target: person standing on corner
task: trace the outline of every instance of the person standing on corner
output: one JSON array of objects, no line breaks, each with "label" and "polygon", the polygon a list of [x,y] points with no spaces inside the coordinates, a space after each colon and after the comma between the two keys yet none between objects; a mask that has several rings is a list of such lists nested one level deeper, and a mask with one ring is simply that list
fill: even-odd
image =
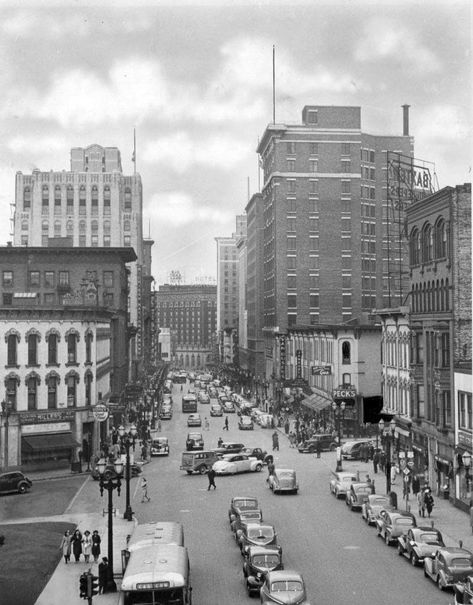
[{"label": "person standing on corner", "polygon": [[71,541],[72,537],[69,530],[66,530],[62,538],[61,544],[60,547],[59,547],[63,554],[66,565],[70,561],[71,549]]},{"label": "person standing on corner", "polygon": [[273,435],[272,433],[272,447],[273,451],[275,450],[279,451],[279,439],[277,431],[274,431]]},{"label": "person standing on corner", "polygon": [[275,470],[275,466],[273,461],[271,457],[271,460],[269,460],[267,465],[268,471],[268,476],[266,480],[267,483],[269,483],[269,481],[270,477],[274,475]]},{"label": "person standing on corner", "polygon": [[91,551],[92,555],[94,558],[94,562],[98,562],[98,558],[100,554],[101,550],[100,543],[101,545],[101,539],[98,530],[94,530],[92,534],[92,547]]},{"label": "person standing on corner", "polygon": [[142,500],[141,499],[141,503],[148,502],[152,499],[148,496],[148,485],[147,480],[145,476],[143,476],[141,480]]},{"label": "person standing on corner", "polygon": [[99,594],[107,593],[106,588],[108,576],[108,557],[103,557],[101,562],[98,567],[99,589]]},{"label": "person standing on corner", "polygon": [[216,487],[215,482],[215,478],[216,474],[212,467],[211,466],[207,472],[207,473],[209,484],[207,490],[209,491],[211,487],[213,487],[215,491]]}]

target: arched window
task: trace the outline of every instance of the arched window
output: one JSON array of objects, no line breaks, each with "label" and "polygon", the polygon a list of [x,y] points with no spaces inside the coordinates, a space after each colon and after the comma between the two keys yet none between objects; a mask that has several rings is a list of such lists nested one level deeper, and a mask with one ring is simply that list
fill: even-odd
[{"label": "arched window", "polygon": [[57,409],[58,389],[58,385],[60,381],[60,376],[55,372],[50,372],[46,377],[46,381],[48,392],[48,409]]},{"label": "arched window", "polygon": [[31,207],[31,188],[29,187],[25,187],[23,191],[23,209],[28,211]]},{"label": "arched window", "polygon": [[447,258],[447,233],[445,221],[441,219],[436,223],[435,238],[435,258]]},{"label": "arched window", "polygon": [[48,348],[48,365],[58,365],[58,348],[59,336],[56,332],[52,332],[47,336]]},{"label": "arched window", "polygon": [[92,216],[98,216],[98,189],[96,185],[92,185],[91,198],[91,212]]},{"label": "arched window", "polygon": [[57,237],[61,237],[61,221],[56,220],[54,223],[54,236]]},{"label": "arched window", "polygon": [[130,230],[130,221],[128,220],[124,220],[124,230],[125,232],[129,232]]},{"label": "arched window", "polygon": [[74,223],[72,220],[68,220],[66,224],[66,232],[68,236],[73,235],[74,229]]},{"label": "arched window", "polygon": [[38,334],[34,333],[30,333],[27,337],[28,351],[28,366],[38,366],[38,354],[37,356],[38,348],[38,344],[39,338]]},{"label": "arched window", "polygon": [[20,377],[12,372],[5,377],[4,381],[7,400],[9,403],[12,410],[17,410],[17,399],[18,387],[20,384]]},{"label": "arched window", "polygon": [[86,234],[86,222],[85,220],[81,220],[79,223],[79,233],[82,234]]},{"label": "arched window", "polygon": [[433,256],[433,239],[432,228],[429,224],[424,227],[423,231],[422,244],[422,262],[426,263],[431,261]]},{"label": "arched window", "polygon": [[54,212],[57,216],[57,214],[61,214],[61,189],[60,185],[56,185],[54,189]]},{"label": "arched window", "polygon": [[349,342],[345,340],[342,344],[342,364],[350,364],[351,362],[351,346]]},{"label": "arched window", "polygon": [[67,387],[67,407],[76,407],[77,403],[77,384],[79,379],[79,375],[75,371],[71,371],[66,374],[65,380]]},{"label": "arched window", "polygon": [[5,341],[7,345],[7,366],[18,367],[17,359],[18,349],[18,344],[20,341],[20,334],[12,327],[5,335]]},{"label": "arched window", "polygon": [[92,372],[88,371],[85,374],[84,378],[85,384],[85,402],[86,406],[91,406],[92,404],[92,388],[93,376]]},{"label": "arched window", "polygon": [[67,365],[72,365],[70,364],[77,365],[77,344],[79,335],[76,331],[71,329],[66,333],[65,337],[67,344]]},{"label": "arched window", "polygon": [[38,402],[38,387],[41,381],[39,376],[34,372],[32,372],[26,376],[25,380],[25,384],[27,388],[27,410],[36,410]]},{"label": "arched window", "polygon": [[419,232],[416,228],[411,232],[410,243],[410,266],[418,265],[420,261],[420,241]]}]

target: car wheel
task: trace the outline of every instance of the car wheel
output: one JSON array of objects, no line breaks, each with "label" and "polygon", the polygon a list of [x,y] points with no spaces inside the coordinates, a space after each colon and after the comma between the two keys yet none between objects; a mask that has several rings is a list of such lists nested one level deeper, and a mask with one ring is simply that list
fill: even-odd
[{"label": "car wheel", "polygon": [[353,513],[354,508],[353,506],[353,502],[350,502],[350,509]]},{"label": "car wheel", "polygon": [[23,484],[19,486],[18,491],[20,494],[24,494],[26,491],[26,486]]},{"label": "car wheel", "polygon": [[262,469],[262,465],[260,464],[258,464],[255,469],[256,472],[260,472]]},{"label": "car wheel", "polygon": [[415,553],[411,553],[410,560],[412,566],[417,566],[419,562],[418,559],[418,558]]},{"label": "car wheel", "polygon": [[387,546],[389,546],[391,541],[390,538],[389,534],[387,532],[385,535],[385,542]]},{"label": "car wheel", "polygon": [[207,467],[204,465],[203,465],[199,467],[199,473],[202,475],[206,474],[207,470]]},{"label": "car wheel", "polygon": [[405,553],[404,552],[403,548],[399,542],[398,545],[398,555],[401,556]]}]

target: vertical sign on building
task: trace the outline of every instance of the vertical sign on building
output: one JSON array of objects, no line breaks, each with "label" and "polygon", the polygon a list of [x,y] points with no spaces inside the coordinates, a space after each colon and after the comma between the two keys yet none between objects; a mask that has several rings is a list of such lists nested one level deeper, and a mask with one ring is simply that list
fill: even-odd
[{"label": "vertical sign on building", "polygon": [[302,378],[302,350],[296,350],[296,378]]},{"label": "vertical sign on building", "polygon": [[142,306],[143,302],[142,291],[142,268],[140,264],[137,264],[137,324],[138,329],[137,338],[137,355],[139,360],[142,361],[143,343],[143,337],[144,333],[143,326],[143,315]]},{"label": "vertical sign on building", "polygon": [[279,337],[279,341],[280,373],[280,379],[285,381],[286,377],[286,337],[282,335]]}]

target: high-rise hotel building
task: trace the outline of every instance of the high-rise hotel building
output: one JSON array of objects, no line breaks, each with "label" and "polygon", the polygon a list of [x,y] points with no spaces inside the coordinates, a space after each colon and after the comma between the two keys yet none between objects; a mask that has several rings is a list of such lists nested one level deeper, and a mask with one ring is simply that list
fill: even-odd
[{"label": "high-rise hotel building", "polygon": [[267,335],[298,325],[337,324],[366,317],[373,309],[399,304],[389,269],[395,261],[396,248],[390,247],[387,193],[387,152],[397,152],[405,156],[413,156],[413,139],[407,133],[401,136],[370,135],[361,130],[361,107],[307,106],[303,108],[301,124],[268,124],[257,149],[264,173],[263,188],[264,236],[264,328]]},{"label": "high-rise hotel building", "polygon": [[[94,144],[84,148],[72,148],[70,172],[65,170],[44,172],[36,169],[30,174],[17,173],[14,224],[14,246],[47,246],[50,238],[68,238],[76,247],[133,247],[138,260],[130,265],[129,284],[129,319],[131,379],[135,378],[144,355],[145,325],[146,318],[143,312],[143,289],[150,285],[145,273],[151,271],[145,258],[142,228],[142,182],[139,174],[123,175],[120,151],[114,147],[104,147]],[[106,296],[106,284],[97,283],[99,295]]]}]

